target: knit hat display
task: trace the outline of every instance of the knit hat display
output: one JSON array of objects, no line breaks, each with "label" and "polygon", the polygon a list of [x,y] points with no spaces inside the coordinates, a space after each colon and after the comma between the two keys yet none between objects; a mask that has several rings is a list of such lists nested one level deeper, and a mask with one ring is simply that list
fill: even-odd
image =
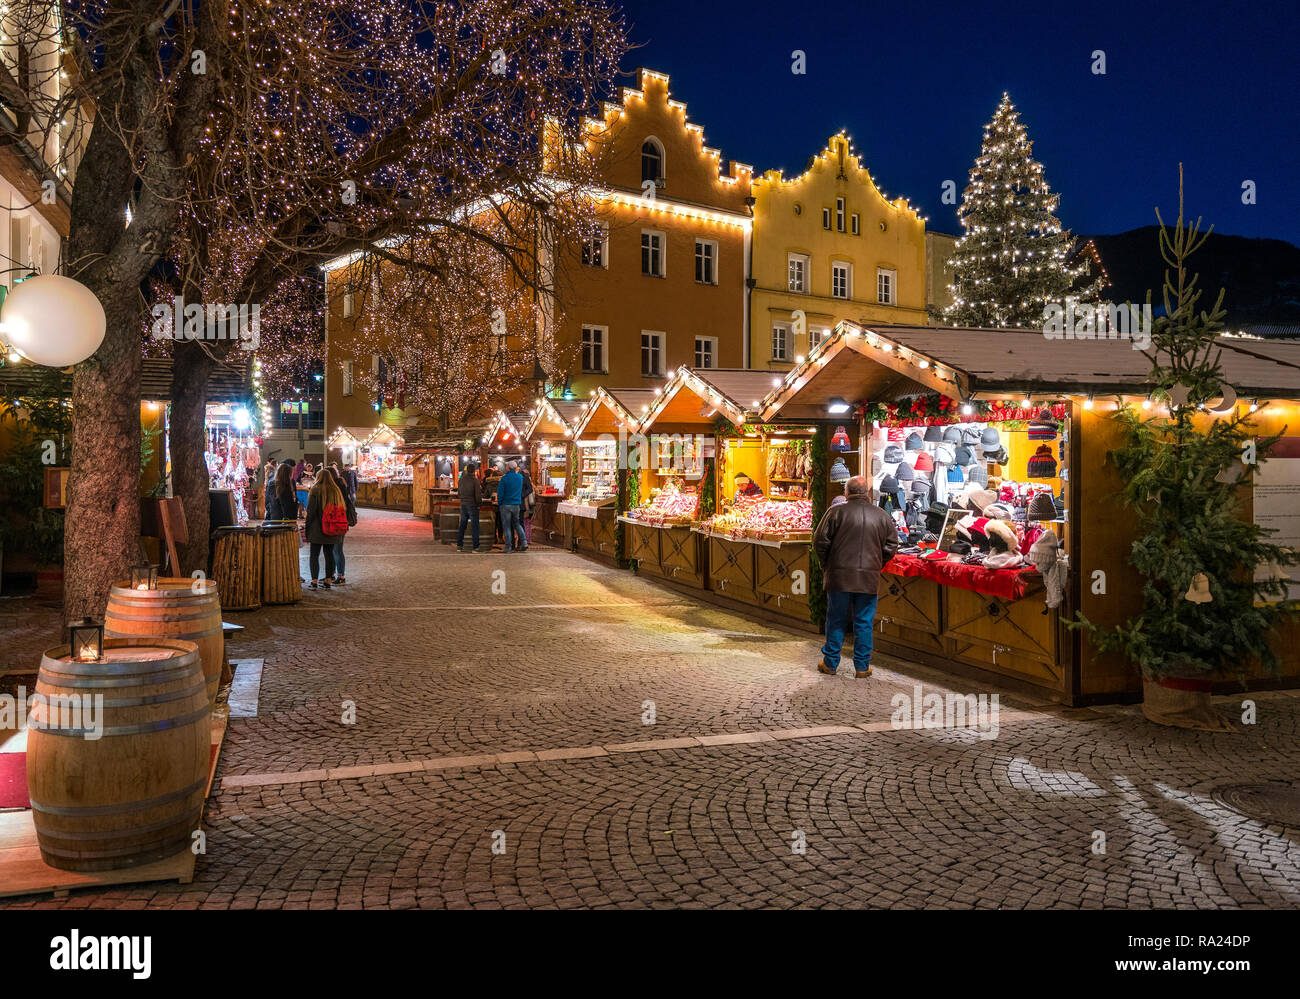
[{"label": "knit hat display", "polygon": [[965,445],[960,445],[955,450],[955,460],[957,465],[962,466],[971,465],[974,461],[974,456],[971,448]]},{"label": "knit hat display", "polygon": [[902,461],[904,457],[902,448],[895,444],[890,444],[885,448],[883,459],[886,463],[896,463]]},{"label": "knit hat display", "polygon": [[1028,506],[1027,516],[1029,520],[1038,521],[1050,521],[1056,519],[1056,508],[1050,492],[1041,492],[1032,497]]},{"label": "knit hat display", "polygon": [[942,439],[945,443],[958,444],[962,443],[962,436],[961,429],[959,425],[954,424],[949,426],[944,430]]},{"label": "knit hat display", "polygon": [[931,425],[926,427],[923,439],[926,443],[941,443],[943,440],[943,429],[937,425]]},{"label": "knit hat display", "polygon": [[1056,478],[1057,461],[1053,456],[1051,446],[1042,443],[1037,449],[1034,455],[1029,458],[1027,464],[1027,478]]},{"label": "knit hat display", "polygon": [[847,481],[850,477],[849,471],[842,458],[836,458],[830,469],[829,475],[831,482],[840,482]]},{"label": "knit hat display", "polygon": [[923,440],[920,434],[913,432],[907,436],[905,446],[906,451],[919,451],[923,449]]},{"label": "knit hat display", "polygon": [[987,426],[981,431],[980,442],[980,446],[984,449],[996,448],[1001,446],[1000,434],[996,428],[991,426]]},{"label": "knit hat display", "polygon": [[1030,421],[1028,425],[1028,439],[1032,441],[1050,441],[1055,440],[1059,427],[1050,410],[1043,408],[1035,419]]},{"label": "knit hat display", "polygon": [[984,487],[988,487],[988,477],[987,472],[982,464],[974,464],[970,469],[968,481],[979,484]]},{"label": "knit hat display", "polygon": [[908,462],[900,462],[894,474],[900,482],[909,482],[915,479],[915,474],[912,466]]},{"label": "knit hat display", "polygon": [[1009,552],[1017,551],[1019,540],[1012,526],[1002,519],[990,519],[986,527],[986,532],[990,539],[991,546],[998,550]]},{"label": "knit hat display", "polygon": [[947,482],[951,484],[958,484],[963,483],[964,479],[960,466],[950,464],[946,473]]},{"label": "knit hat display", "polygon": [[832,450],[845,452],[851,450],[851,445],[844,426],[837,426],[836,430],[832,437],[830,446]]},{"label": "knit hat display", "polygon": [[913,465],[915,471],[933,472],[934,468],[934,459],[929,453],[923,451],[917,455]]}]

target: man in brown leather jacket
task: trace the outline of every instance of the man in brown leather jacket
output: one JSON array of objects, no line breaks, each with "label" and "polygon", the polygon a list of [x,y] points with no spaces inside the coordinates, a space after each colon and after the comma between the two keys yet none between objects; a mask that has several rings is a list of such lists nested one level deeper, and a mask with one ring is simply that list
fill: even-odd
[{"label": "man in brown leather jacket", "polygon": [[890,515],[871,501],[869,481],[858,475],[847,482],[848,502],[829,509],[819,524],[812,544],[824,572],[823,586],[827,600],[826,639],[818,669],[823,674],[834,675],[839,663],[847,624],[851,618],[854,638],[853,658],[856,678],[863,678],[871,675],[872,632],[880,571],[898,549],[897,529]]}]

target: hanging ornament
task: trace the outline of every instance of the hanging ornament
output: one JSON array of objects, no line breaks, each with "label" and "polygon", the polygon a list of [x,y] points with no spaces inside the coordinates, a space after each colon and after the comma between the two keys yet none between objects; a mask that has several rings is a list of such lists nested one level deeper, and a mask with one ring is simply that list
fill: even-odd
[{"label": "hanging ornament", "polygon": [[1209,579],[1205,573],[1196,573],[1192,579],[1188,590],[1185,595],[1185,599],[1195,603],[1204,603],[1211,602],[1213,598],[1209,586]]}]

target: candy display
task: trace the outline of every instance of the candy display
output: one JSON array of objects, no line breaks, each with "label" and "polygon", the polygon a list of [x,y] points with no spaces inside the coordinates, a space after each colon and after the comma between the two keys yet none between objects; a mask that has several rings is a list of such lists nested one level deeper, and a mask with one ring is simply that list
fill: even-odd
[{"label": "candy display", "polygon": [[811,533],[812,527],[812,500],[775,501],[764,499],[757,499],[752,501],[739,503],[730,511],[711,518],[702,528],[708,533],[727,535],[735,538],[786,539]]},{"label": "candy display", "polygon": [[693,523],[697,517],[700,499],[698,493],[684,492],[674,487],[665,487],[648,503],[629,512],[631,518],[653,526],[678,525],[687,525]]}]

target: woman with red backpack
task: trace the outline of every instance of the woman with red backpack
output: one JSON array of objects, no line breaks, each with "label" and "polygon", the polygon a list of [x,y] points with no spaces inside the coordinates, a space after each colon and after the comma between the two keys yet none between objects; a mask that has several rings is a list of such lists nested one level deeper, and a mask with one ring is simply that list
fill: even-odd
[{"label": "woman with red backpack", "polygon": [[[325,470],[331,475],[342,494],[346,508],[348,527],[356,526],[357,516],[355,505],[343,476],[336,465],[331,465]],[[335,574],[332,583],[338,585],[346,582],[345,573],[344,535],[340,535],[334,546]]]},{"label": "woman with red backpack", "polygon": [[310,589],[318,589],[319,561],[322,548],[325,556],[325,576],[322,584],[324,589],[330,589],[330,579],[335,576],[334,557],[334,546],[340,542],[348,529],[347,509],[344,497],[333,477],[328,474],[320,474],[308,494],[305,529],[307,541],[310,545],[309,564],[311,573]]}]

